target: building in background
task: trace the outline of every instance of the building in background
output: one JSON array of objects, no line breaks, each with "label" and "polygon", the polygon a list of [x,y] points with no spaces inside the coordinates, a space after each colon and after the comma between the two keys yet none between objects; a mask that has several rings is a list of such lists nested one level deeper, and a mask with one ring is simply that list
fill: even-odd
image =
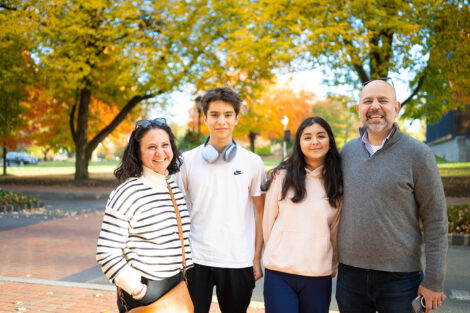
[{"label": "building in background", "polygon": [[426,143],[428,144],[435,154],[449,161],[456,162],[466,162],[470,161],[470,104],[467,104],[464,108],[457,111],[451,111],[443,117],[440,121],[433,125],[427,123],[426,132]]}]

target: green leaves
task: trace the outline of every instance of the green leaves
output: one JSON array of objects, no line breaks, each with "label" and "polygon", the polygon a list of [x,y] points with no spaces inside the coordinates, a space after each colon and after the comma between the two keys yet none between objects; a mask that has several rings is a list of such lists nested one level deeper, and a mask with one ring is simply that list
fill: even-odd
[{"label": "green leaves", "polygon": [[23,125],[25,121],[21,118],[24,108],[21,103],[27,96],[26,87],[33,82],[35,71],[35,65],[32,59],[29,51],[32,45],[30,39],[25,34],[27,23],[21,23],[21,17],[18,11],[18,3],[12,1],[4,4],[7,9],[0,9],[0,51],[0,113],[0,146],[5,147],[15,148],[18,143],[16,136]]},{"label": "green leaves", "polygon": [[[469,102],[469,63],[466,59],[470,54],[469,3],[452,0],[418,0],[414,1],[390,0],[310,1],[260,0],[248,2],[247,6],[260,15],[247,15],[247,24],[252,25],[251,30],[266,42],[271,40],[275,43],[267,48],[275,51],[272,56],[286,61],[290,60],[311,68],[319,65],[328,69],[327,77],[330,84],[344,84],[360,86],[359,82],[364,82],[372,78],[399,75],[404,72],[410,73],[412,78],[409,82],[411,92],[409,100],[404,101],[404,116],[414,118],[427,117],[430,121],[434,121],[450,110]],[[268,38],[260,36],[265,29]],[[295,47],[283,44],[286,42],[293,43]]]}]

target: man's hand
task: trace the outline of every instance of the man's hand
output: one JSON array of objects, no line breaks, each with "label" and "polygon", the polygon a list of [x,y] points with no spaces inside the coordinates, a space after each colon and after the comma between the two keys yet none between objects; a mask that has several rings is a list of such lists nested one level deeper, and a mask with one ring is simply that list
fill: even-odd
[{"label": "man's hand", "polygon": [[429,313],[432,310],[434,310],[438,308],[444,300],[444,293],[431,290],[420,285],[417,294],[423,296],[425,301],[426,309],[425,313]]},{"label": "man's hand", "polygon": [[260,259],[257,259],[255,258],[253,265],[254,278],[255,280],[256,281],[263,277],[263,272],[262,272]]}]

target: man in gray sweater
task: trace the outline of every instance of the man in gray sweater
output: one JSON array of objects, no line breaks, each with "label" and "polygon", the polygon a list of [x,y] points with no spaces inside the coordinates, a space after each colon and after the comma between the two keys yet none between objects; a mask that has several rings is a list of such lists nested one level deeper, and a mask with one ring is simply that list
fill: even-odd
[{"label": "man in gray sweater", "polygon": [[[447,248],[447,216],[445,198],[441,180],[432,151],[424,144],[400,131],[395,121],[400,108],[391,79],[382,77],[364,84],[357,110],[363,126],[360,137],[350,141],[344,146],[341,152],[344,182],[344,199],[338,237],[340,266],[337,283],[336,296],[341,313],[366,313],[379,312],[401,313],[412,312],[411,302],[419,294],[424,296],[427,312],[438,308],[444,299],[443,289]],[[421,247],[424,239],[426,267],[423,275],[421,261]],[[420,220],[423,226],[423,236],[420,227]]]}]

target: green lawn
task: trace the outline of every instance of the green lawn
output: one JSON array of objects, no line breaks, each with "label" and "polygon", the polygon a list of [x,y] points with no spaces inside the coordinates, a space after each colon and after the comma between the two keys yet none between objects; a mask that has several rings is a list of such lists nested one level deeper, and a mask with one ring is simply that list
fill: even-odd
[{"label": "green lawn", "polygon": [[[7,167],[7,174],[18,176],[30,176],[53,175],[57,175],[74,174],[74,162],[41,162],[37,165],[13,166]],[[438,160],[438,165],[441,175],[446,177],[451,176],[470,176],[470,162],[465,162],[455,163]],[[117,161],[105,161],[101,162],[90,162],[89,168],[89,172],[93,174],[111,174],[120,163]],[[265,170],[267,171],[279,164],[281,158],[266,157],[268,158],[263,158]],[[1,168],[0,173],[4,173]]]},{"label": "green lawn", "polygon": [[[12,166],[7,167],[7,175],[24,176],[31,176],[54,175],[58,175],[75,174],[75,166],[74,162],[62,161],[57,162],[40,162],[36,165]],[[119,164],[119,161],[104,161],[100,162],[89,162],[89,173],[112,173]],[[3,166],[0,170],[0,173],[3,173]]]},{"label": "green lawn", "polygon": [[[445,177],[454,176],[470,176],[470,162],[449,162],[438,157],[436,159],[441,176]],[[263,158],[265,170],[267,171],[271,169],[277,165],[282,159],[267,158]]]},{"label": "green lawn", "polygon": [[450,162],[446,163],[438,163],[438,165],[441,176],[445,177],[454,176],[470,176],[470,162],[465,162],[453,163]]},{"label": "green lawn", "polygon": [[263,158],[264,166],[266,172],[270,170],[276,166],[281,162],[281,158]]}]

